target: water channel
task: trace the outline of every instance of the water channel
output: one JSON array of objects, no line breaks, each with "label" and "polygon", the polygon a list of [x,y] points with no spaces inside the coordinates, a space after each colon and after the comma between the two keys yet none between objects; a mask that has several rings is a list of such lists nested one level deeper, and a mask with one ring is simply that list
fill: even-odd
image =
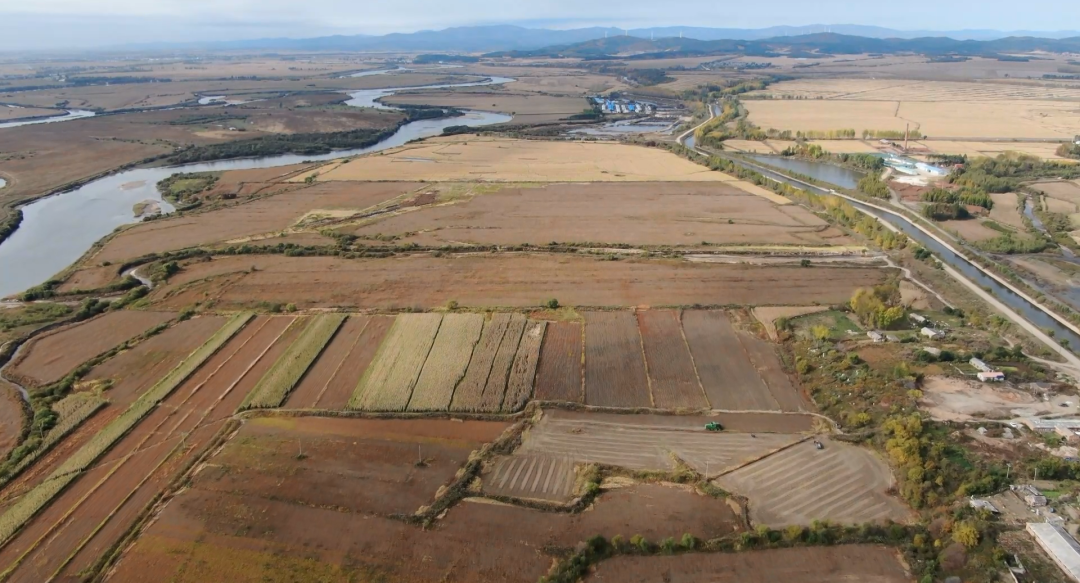
[{"label": "water channel", "polygon": [[[23,220],[18,230],[0,246],[0,297],[8,296],[42,283],[79,259],[94,243],[120,226],[135,222],[133,205],[144,200],[161,201],[162,213],[172,212],[174,208],[162,199],[155,184],[174,173],[253,169],[283,166],[309,161],[323,161],[373,152],[403,145],[412,140],[439,135],[445,127],[457,125],[481,126],[508,122],[511,116],[496,113],[468,111],[463,116],[415,121],[402,126],[392,136],[371,147],[337,151],[322,155],[284,155],[192,164],[170,167],[133,169],[98,179],[70,192],[44,198],[22,207]],[[349,105],[393,109],[374,101],[401,89],[380,89],[350,92]],[[423,87],[439,88],[507,83],[514,79],[497,77],[486,81]]]},{"label": "water channel", "polygon": [[780,168],[796,173],[805,175],[847,189],[854,189],[863,175],[850,169],[835,165],[780,156],[756,155],[749,154],[748,157],[761,163]]},{"label": "water channel", "polygon": [[21,126],[61,122],[90,117],[96,116],[95,112],[84,110],[68,110],[66,114],[52,117],[33,119],[29,120],[0,123],[0,129],[12,128]]},{"label": "water channel", "polygon": [[[1072,350],[1080,349],[1080,336],[1075,333],[1042,310],[986,274],[966,259],[955,253],[904,219],[856,202],[848,201],[852,205],[894,226],[932,252],[945,263],[961,272],[964,276],[992,294],[1030,322],[1044,330],[1052,331],[1055,338],[1067,340]],[[840,177],[837,170],[858,176],[856,172],[828,164],[802,160],[794,160],[773,156],[749,156],[759,162],[791,170],[819,180],[843,187],[832,180]],[[795,182],[781,174],[756,165],[748,165],[753,169],[775,180],[821,194],[833,194],[829,189]],[[735,163],[740,163],[739,159],[731,158]],[[800,162],[796,167],[792,162]]]}]

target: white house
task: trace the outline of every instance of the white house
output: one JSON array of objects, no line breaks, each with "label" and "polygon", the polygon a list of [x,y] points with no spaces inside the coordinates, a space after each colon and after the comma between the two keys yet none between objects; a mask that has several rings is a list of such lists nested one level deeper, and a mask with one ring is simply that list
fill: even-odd
[{"label": "white house", "polygon": [[1005,376],[1003,372],[997,371],[990,371],[986,372],[981,372],[977,373],[979,380],[985,382],[1002,382],[1005,380]]},{"label": "white house", "polygon": [[986,372],[991,372],[994,370],[989,365],[980,359],[974,357],[969,360],[969,364],[975,368],[981,371]]},{"label": "white house", "polygon": [[936,339],[940,339],[945,337],[945,333],[942,331],[927,327],[923,327],[920,332],[924,336],[932,340]]}]

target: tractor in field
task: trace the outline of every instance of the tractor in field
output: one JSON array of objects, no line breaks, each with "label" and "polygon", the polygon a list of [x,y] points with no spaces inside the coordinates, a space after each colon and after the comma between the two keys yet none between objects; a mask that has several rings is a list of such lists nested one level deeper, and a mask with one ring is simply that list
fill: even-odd
[{"label": "tractor in field", "polygon": [[814,447],[819,450],[825,449],[824,448],[824,446],[822,442],[818,440],[814,440]]},{"label": "tractor in field", "polygon": [[704,425],[706,431],[714,432],[718,432],[724,430],[721,424],[717,422],[709,422]]}]

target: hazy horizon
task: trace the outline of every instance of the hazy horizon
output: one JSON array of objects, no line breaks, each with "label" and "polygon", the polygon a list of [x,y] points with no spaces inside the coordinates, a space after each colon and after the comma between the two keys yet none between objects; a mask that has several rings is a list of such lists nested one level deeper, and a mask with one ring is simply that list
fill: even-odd
[{"label": "hazy horizon", "polygon": [[1052,32],[1070,28],[1062,23],[1077,23],[1071,28],[1080,28],[1080,3],[1065,4],[1055,1],[1035,0],[1020,11],[994,10],[995,3],[948,5],[922,0],[907,3],[901,11],[894,5],[845,2],[804,3],[791,0],[774,0],[742,7],[734,14],[729,7],[682,0],[666,3],[662,12],[653,3],[636,0],[621,3],[614,13],[609,5],[553,0],[540,5],[483,0],[453,5],[433,0],[404,0],[388,5],[357,5],[339,0],[313,0],[300,4],[278,0],[159,0],[147,2],[132,0],[41,0],[17,5],[0,1],[0,51],[90,48],[160,42],[209,42],[281,37],[303,38],[312,36],[403,33],[463,26],[506,24],[536,28],[569,29],[597,26],[628,28],[679,26],[756,29],[769,27],[849,24],[905,30],[934,31],[982,30]]}]

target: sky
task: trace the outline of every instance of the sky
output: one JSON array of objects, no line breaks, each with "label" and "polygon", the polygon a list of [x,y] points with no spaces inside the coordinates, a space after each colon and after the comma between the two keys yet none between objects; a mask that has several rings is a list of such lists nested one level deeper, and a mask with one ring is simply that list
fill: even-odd
[{"label": "sky", "polygon": [[1051,30],[1080,27],[1080,3],[1073,0],[1027,0],[1020,11],[1015,3],[997,0],[909,0],[903,3],[842,0],[765,0],[743,3],[690,0],[622,0],[615,11],[611,2],[584,2],[580,0],[544,0],[528,2],[509,0],[245,0],[0,0],[0,50],[33,50],[157,42],[196,42],[278,37],[298,38],[338,34],[381,34],[470,25],[509,24],[562,29],[590,26],[614,26],[628,28],[682,25],[741,28],[830,23],[873,25],[905,30],[956,30],[960,29]]}]

